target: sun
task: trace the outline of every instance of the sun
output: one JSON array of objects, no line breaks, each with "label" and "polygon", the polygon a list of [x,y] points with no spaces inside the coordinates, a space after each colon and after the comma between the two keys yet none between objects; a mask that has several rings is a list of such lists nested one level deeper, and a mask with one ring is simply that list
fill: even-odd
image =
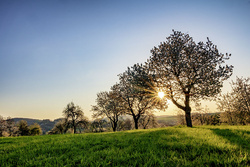
[{"label": "sun", "polygon": [[164,96],[164,92],[158,92],[158,96],[162,99]]}]

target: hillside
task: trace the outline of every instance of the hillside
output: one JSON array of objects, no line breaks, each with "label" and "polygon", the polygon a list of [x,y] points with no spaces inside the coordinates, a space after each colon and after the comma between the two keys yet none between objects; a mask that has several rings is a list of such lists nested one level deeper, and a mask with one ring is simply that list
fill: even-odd
[{"label": "hillside", "polygon": [[0,138],[0,163],[2,167],[9,166],[175,166],[250,166],[250,126],[200,126],[195,128],[177,127],[173,127],[144,130],[135,130],[112,133],[99,133],[54,135],[34,136],[7,138]]}]

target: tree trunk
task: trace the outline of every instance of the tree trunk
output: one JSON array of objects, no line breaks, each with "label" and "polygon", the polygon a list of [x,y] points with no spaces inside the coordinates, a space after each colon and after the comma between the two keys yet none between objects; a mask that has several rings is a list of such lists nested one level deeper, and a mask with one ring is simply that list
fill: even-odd
[{"label": "tree trunk", "polygon": [[184,93],[186,94],[185,97],[185,110],[184,108],[185,112],[185,115],[187,127],[192,127],[191,111],[190,102],[190,95],[189,97],[190,91]]},{"label": "tree trunk", "polygon": [[74,135],[76,132],[76,125],[74,125]]},{"label": "tree trunk", "polygon": [[138,119],[134,119],[135,127],[135,129],[138,129]]},{"label": "tree trunk", "polygon": [[191,114],[191,108],[190,107],[186,107],[185,112],[185,116],[187,127],[192,127],[192,123]]},{"label": "tree trunk", "polygon": [[117,122],[113,122],[112,128],[113,130],[113,132],[115,132],[117,128]]},{"label": "tree trunk", "polygon": [[135,129],[138,129],[138,125],[139,127],[138,123],[140,116],[133,115],[134,122],[135,126]]},{"label": "tree trunk", "polygon": [[181,105],[176,101],[172,98],[172,102],[179,108],[183,110],[185,112],[185,116],[187,127],[192,127],[191,112],[190,101],[189,92],[185,92],[186,96],[185,97],[185,106]]}]

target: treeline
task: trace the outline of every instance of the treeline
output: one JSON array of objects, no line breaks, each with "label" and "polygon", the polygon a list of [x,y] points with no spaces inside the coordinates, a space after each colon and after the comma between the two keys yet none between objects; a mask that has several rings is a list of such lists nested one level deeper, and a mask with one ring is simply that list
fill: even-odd
[{"label": "treeline", "polygon": [[[87,117],[84,116],[84,113],[82,109],[77,105],[76,105],[72,102],[70,102],[62,112],[64,117],[63,119],[56,123],[52,130],[47,133],[50,134],[56,134],[73,133],[77,133],[96,132],[113,131],[117,131],[130,130],[135,128],[132,120],[124,115],[122,118],[121,114],[117,119],[115,129],[112,121],[110,121],[110,118],[97,118],[93,121],[89,121]],[[138,127],[146,129],[147,128],[151,128],[158,127],[158,124],[156,118],[153,114],[149,114],[147,115],[143,115],[139,121],[138,122]],[[97,116],[93,116],[94,118]]]},{"label": "treeline", "polygon": [[[93,117],[95,120],[91,122],[85,117],[82,110],[79,106],[75,106],[73,102],[69,103],[63,112],[65,118],[58,122],[55,126],[48,134],[54,134],[71,132],[72,133],[93,132],[116,131],[135,129],[142,128],[144,129],[164,126],[164,124],[159,124],[153,112],[157,107],[164,109],[163,104],[161,99],[156,99],[156,97],[154,102],[150,101],[153,100],[145,98],[143,101],[143,93],[140,98],[137,97],[141,94],[127,97],[128,94],[121,95],[121,91],[117,91],[119,85],[117,84],[113,86],[109,92],[101,92],[97,94],[97,104],[92,107]],[[222,94],[217,97],[217,103],[220,113],[211,113],[207,107],[204,108],[200,105],[196,104],[195,110],[191,116],[191,119],[194,125],[219,125],[223,124],[236,125],[243,125],[250,124],[250,85],[249,83],[250,79],[238,78],[230,83],[232,88],[231,92],[226,94]],[[182,125],[186,125],[185,112],[180,110],[177,116],[178,124]],[[131,116],[132,119],[127,118],[123,120],[124,116]],[[127,98],[127,105],[123,100]]]},{"label": "treeline", "polygon": [[29,126],[28,127],[27,121],[23,120],[21,120],[16,123],[13,119],[9,117],[6,119],[4,119],[1,115],[0,118],[0,137],[8,137],[23,136],[27,136],[40,135],[42,134],[42,130],[39,124],[35,123]]},{"label": "treeline", "polygon": [[[135,95],[127,98],[128,102],[132,100],[134,102],[126,103],[122,102],[122,98],[126,98],[127,94],[119,95],[121,92],[117,90],[118,84],[115,84],[110,92],[101,92],[97,94],[97,103],[92,109],[94,121],[89,121],[87,117],[84,116],[83,110],[72,102],[67,105],[63,112],[63,118],[59,119],[53,128],[47,134],[78,133],[113,131],[121,131],[141,128],[142,129],[169,126],[163,123],[160,125],[153,113],[154,109],[161,108],[159,109],[164,109],[163,104],[161,99],[158,99],[153,102],[149,99],[141,97],[141,98],[136,97]],[[230,84],[232,88],[230,92],[221,95],[217,97],[217,105],[220,113],[211,113],[207,108],[203,108],[197,104],[195,111],[191,116],[191,119],[194,125],[219,125],[223,124],[236,125],[245,125],[250,124],[250,83],[249,85],[250,78],[238,78],[237,76],[236,81],[232,81]],[[39,124],[34,123],[28,127],[27,121],[23,120],[16,122],[9,117],[5,119],[0,115],[0,136],[8,137],[9,136],[19,136],[38,135],[42,134],[42,130]],[[186,125],[185,113],[180,110],[177,115],[177,124],[182,125]],[[129,109],[129,104],[131,105]]]}]

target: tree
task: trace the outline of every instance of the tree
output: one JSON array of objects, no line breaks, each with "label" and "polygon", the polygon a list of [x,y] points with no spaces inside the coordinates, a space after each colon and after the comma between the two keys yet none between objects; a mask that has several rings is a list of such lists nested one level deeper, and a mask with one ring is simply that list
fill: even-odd
[{"label": "tree", "polygon": [[10,117],[8,117],[6,121],[6,129],[10,137],[11,136],[18,136],[19,134],[18,128],[15,123],[14,119],[13,119]]},{"label": "tree", "polygon": [[92,111],[94,112],[93,117],[95,118],[102,117],[106,116],[109,120],[111,124],[113,131],[116,131],[117,129],[119,118],[123,113],[124,112],[124,108],[121,104],[121,99],[117,90],[116,85],[114,85],[109,92],[101,92],[97,94],[97,100],[96,98],[97,105],[93,106],[92,107]]},{"label": "tree", "polygon": [[18,128],[15,123],[13,119],[10,117],[9,117],[5,120],[1,115],[0,117],[0,137],[5,136],[3,137],[14,136],[18,136],[19,134]]},{"label": "tree", "polygon": [[64,119],[59,121],[58,121],[51,130],[51,131],[48,132],[48,134],[63,134],[65,131],[66,127],[66,123]]},{"label": "tree", "polygon": [[78,123],[78,127],[79,133],[81,133],[87,130],[88,128],[88,126],[90,123],[86,117],[85,117]]},{"label": "tree", "polygon": [[41,135],[42,134],[42,130],[39,124],[35,123],[34,124],[29,126],[30,131],[30,135]]},{"label": "tree", "polygon": [[156,99],[159,98],[155,96],[155,91],[151,91],[151,88],[155,89],[153,88],[155,87],[151,87],[147,89],[143,89],[143,84],[145,83],[146,85],[151,82],[148,74],[146,70],[143,69],[142,65],[136,64],[134,66],[130,68],[122,74],[121,73],[119,78],[120,82],[116,85],[119,89],[121,98],[122,98],[122,104],[124,105],[125,109],[125,113],[132,116],[135,125],[135,129],[138,129],[139,125],[138,122],[141,116],[145,114],[147,111],[155,109],[161,105],[158,104],[161,104],[159,100]]},{"label": "tree", "polygon": [[120,119],[119,120],[118,125],[118,129],[119,131],[124,130],[131,130],[132,128],[132,122],[130,118],[122,119],[124,118]]},{"label": "tree", "polygon": [[141,116],[139,120],[139,124],[141,125],[143,129],[147,129],[147,128],[151,127],[153,128],[158,126],[158,124],[156,118],[154,114],[150,112],[147,113]]},{"label": "tree", "polygon": [[76,105],[72,102],[70,103],[69,103],[63,111],[64,117],[65,115],[65,120],[66,124],[65,133],[69,128],[73,128],[74,133],[76,133],[77,129],[81,124],[84,124],[89,121],[86,119],[88,118],[84,117],[84,114],[82,110],[79,106],[74,106]]},{"label": "tree", "polygon": [[4,132],[6,131],[6,124],[4,119],[0,114],[0,137],[4,136]]},{"label": "tree", "polygon": [[220,114],[216,113],[210,113],[210,114],[202,112],[197,113],[197,112],[193,114],[192,115],[192,120],[195,125],[215,125],[220,124]]},{"label": "tree", "polygon": [[236,114],[239,120],[239,123],[243,125],[250,123],[250,82],[249,84],[250,79],[249,77],[247,78],[241,78],[237,77],[235,83],[233,80],[231,84],[232,89],[232,93],[231,95],[235,98],[234,101],[233,105],[236,110]]},{"label": "tree", "polygon": [[235,82],[231,82],[232,91],[228,93],[222,95],[219,99],[217,104],[219,109],[223,112],[221,116],[222,121],[227,123],[230,124],[240,124],[245,125],[250,123],[250,83],[249,85],[250,78],[241,78],[237,77]]},{"label": "tree", "polygon": [[195,43],[190,35],[173,30],[173,34],[166,38],[166,42],[161,43],[158,47],[154,47],[151,51],[152,55],[144,66],[149,69],[151,73],[150,74],[165,93],[167,98],[171,100],[178,108],[184,111],[187,126],[192,128],[191,111],[190,101],[196,102],[201,99],[208,99],[209,97],[213,97],[220,93],[223,82],[232,75],[233,66],[229,65],[224,65],[225,61],[229,59],[231,55],[219,53],[217,46],[212,43],[208,37],[206,43],[201,42]]},{"label": "tree", "polygon": [[20,120],[17,125],[19,129],[19,131],[21,136],[26,136],[30,135],[30,130],[28,126],[27,121],[23,120]]},{"label": "tree", "polygon": [[210,112],[208,107],[207,106],[203,107],[202,108],[201,104],[197,104],[195,107],[195,111],[196,109],[195,113],[192,114],[192,123],[196,125],[203,125],[207,124],[206,125],[210,124],[211,121],[209,113]]},{"label": "tree", "polygon": [[91,124],[92,132],[104,132],[104,125],[107,124],[107,123],[108,122],[103,119],[98,119],[94,120]]}]

